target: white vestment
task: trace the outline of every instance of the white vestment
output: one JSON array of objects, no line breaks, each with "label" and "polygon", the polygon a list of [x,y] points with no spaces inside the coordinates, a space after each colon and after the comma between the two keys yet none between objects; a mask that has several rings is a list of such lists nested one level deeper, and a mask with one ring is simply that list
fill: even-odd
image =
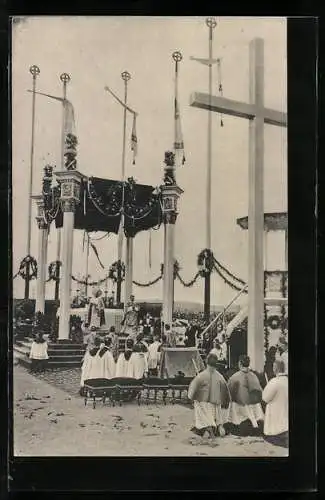
[{"label": "white vestment", "polygon": [[218,405],[207,402],[202,402],[194,401],[194,407],[195,427],[198,429],[202,429],[208,427],[212,427],[216,426],[223,425],[228,421],[228,409],[221,408],[221,405]]},{"label": "white vestment", "polygon": [[116,371],[116,364],[114,360],[114,358],[112,354],[109,350],[107,350],[100,359],[101,361],[101,374],[102,372],[101,378],[107,379],[111,379],[115,377]]},{"label": "white vestment", "polygon": [[102,367],[101,358],[99,358],[98,352],[93,356],[87,351],[86,351],[82,365],[81,376],[80,386],[83,387],[85,380],[90,379],[95,379],[102,378]]},{"label": "white vestment", "polygon": [[237,403],[232,401],[230,405],[229,417],[229,421],[235,425],[239,425],[246,420],[250,420],[254,428],[258,428],[258,421],[264,420],[264,414],[262,409],[261,404],[257,403],[258,404],[241,405]]},{"label": "white vestment", "polygon": [[128,369],[128,377],[136,379],[141,379],[145,376],[143,375],[148,372],[148,368],[147,357],[144,353],[133,352],[130,359]]},{"label": "white vestment", "polygon": [[128,373],[130,360],[130,358],[127,360],[126,361],[124,353],[121,353],[118,358],[116,366],[116,377],[122,378],[124,377],[128,377]]},{"label": "white vestment", "polygon": [[48,359],[48,355],[47,352],[48,346],[47,342],[39,343],[33,341],[31,347],[29,358],[32,359],[40,360],[44,360]]},{"label": "white vestment", "polygon": [[105,308],[104,303],[102,297],[92,297],[90,300],[88,311],[89,321],[89,326],[90,328],[95,327],[93,328],[99,329],[101,325],[101,317]]},{"label": "white vestment", "polygon": [[263,391],[262,397],[266,404],[267,403],[265,415],[264,428],[264,434],[267,435],[273,436],[289,431],[288,408],[288,379],[285,374],[281,374],[270,380]]},{"label": "white vestment", "polygon": [[160,358],[160,352],[158,352],[158,350],[161,345],[161,343],[157,341],[154,341],[153,343],[148,346],[148,368],[151,369],[156,369]]}]

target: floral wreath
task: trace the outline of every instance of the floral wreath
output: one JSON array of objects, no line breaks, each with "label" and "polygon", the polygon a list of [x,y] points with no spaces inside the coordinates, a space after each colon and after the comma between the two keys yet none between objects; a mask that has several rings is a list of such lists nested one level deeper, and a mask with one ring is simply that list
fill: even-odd
[{"label": "floral wreath", "polygon": [[211,273],[214,268],[214,257],[212,251],[208,249],[203,249],[200,253],[197,258],[197,263],[199,271],[200,276],[203,277],[207,276]]},{"label": "floral wreath", "polygon": [[280,328],[281,326],[281,319],[280,317],[276,315],[273,315],[269,317],[267,321],[268,326],[273,330],[276,330]]},{"label": "floral wreath", "polygon": [[57,266],[61,267],[62,265],[61,261],[54,261],[49,264],[48,270],[49,278],[48,280],[51,281],[58,281],[59,279],[57,276]]},{"label": "floral wreath", "polygon": [[[37,278],[37,262],[35,258],[29,255],[28,255],[21,261],[20,266],[18,273],[24,280],[29,280],[29,281]],[[27,276],[27,270],[29,266],[29,272]]]},{"label": "floral wreath", "polygon": [[110,266],[109,271],[108,278],[112,280],[115,284],[118,280],[118,273],[120,267],[121,275],[121,280],[123,281],[125,278],[125,267],[124,263],[119,261],[116,261]]}]

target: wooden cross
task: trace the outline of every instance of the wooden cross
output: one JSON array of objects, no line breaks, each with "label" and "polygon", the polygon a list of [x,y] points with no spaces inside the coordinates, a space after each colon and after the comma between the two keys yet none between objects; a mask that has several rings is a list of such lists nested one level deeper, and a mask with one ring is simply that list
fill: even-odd
[{"label": "wooden cross", "polygon": [[248,228],[249,236],[249,272],[248,285],[249,301],[248,324],[248,353],[251,359],[252,366],[255,370],[263,371],[264,365],[264,253],[263,245],[264,227],[264,123],[283,127],[287,127],[287,114],[282,112],[264,107],[264,39],[256,38],[251,41],[249,46],[250,64],[250,103],[241,102],[213,95],[210,99],[209,94],[195,93],[191,96],[190,106],[248,119],[249,123],[249,201],[248,216],[249,224]]}]

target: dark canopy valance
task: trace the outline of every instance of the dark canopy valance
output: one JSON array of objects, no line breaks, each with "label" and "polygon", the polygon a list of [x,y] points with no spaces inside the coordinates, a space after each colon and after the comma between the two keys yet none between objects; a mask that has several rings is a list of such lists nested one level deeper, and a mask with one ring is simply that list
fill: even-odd
[{"label": "dark canopy valance", "polygon": [[[162,219],[162,215],[160,195],[153,186],[147,185],[137,184],[131,179],[124,183],[120,181],[109,180],[95,177],[90,178],[85,178],[81,185],[80,202],[76,209],[75,216],[75,228],[88,231],[101,231],[118,233],[123,207],[124,219],[124,232],[126,236],[135,236],[138,232],[152,228],[159,225]],[[60,205],[58,205],[55,222],[57,228],[62,227],[63,221],[63,213]],[[55,196],[51,196],[53,200]]]}]

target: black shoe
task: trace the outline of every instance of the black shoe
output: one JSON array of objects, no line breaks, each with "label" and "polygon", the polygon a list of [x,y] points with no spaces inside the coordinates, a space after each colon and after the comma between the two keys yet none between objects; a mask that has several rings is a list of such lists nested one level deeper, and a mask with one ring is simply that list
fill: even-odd
[{"label": "black shoe", "polygon": [[192,427],[190,430],[190,431],[199,436],[202,437],[204,433],[205,429],[201,430],[202,429],[197,429],[196,427]]}]

